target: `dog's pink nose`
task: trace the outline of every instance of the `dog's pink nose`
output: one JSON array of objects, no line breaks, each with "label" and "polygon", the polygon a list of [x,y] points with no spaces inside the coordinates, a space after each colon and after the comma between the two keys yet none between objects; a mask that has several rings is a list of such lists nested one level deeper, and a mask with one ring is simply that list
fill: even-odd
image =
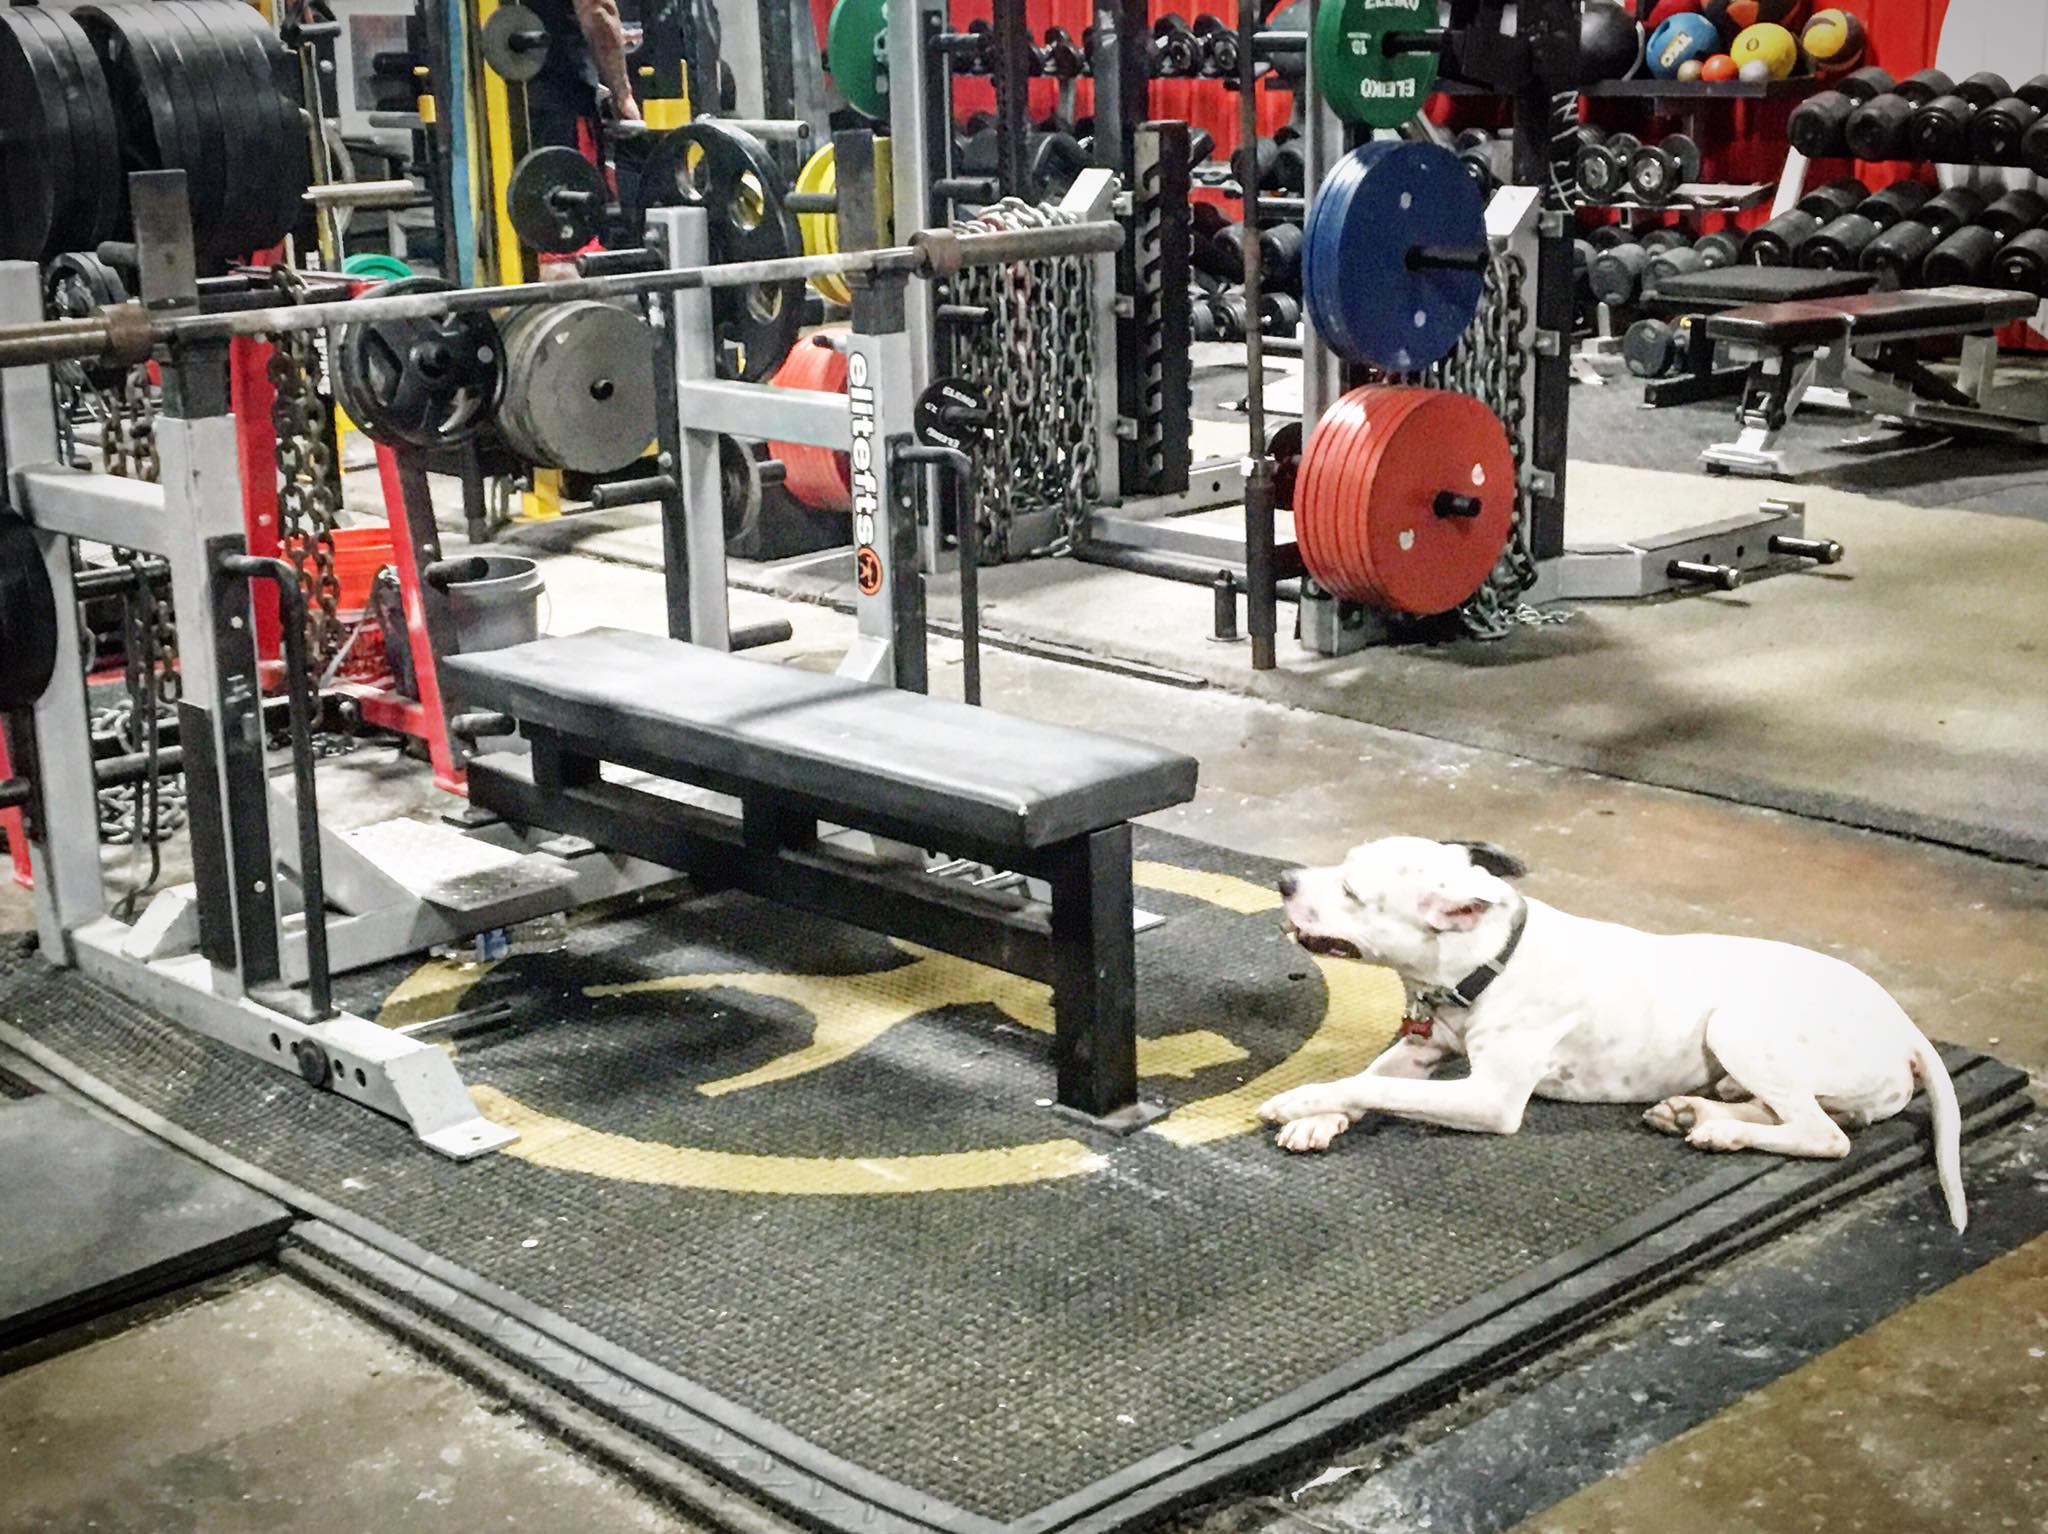
[{"label": "dog's pink nose", "polygon": [[1298,888],[1297,870],[1289,870],[1281,874],[1277,881],[1277,888],[1282,897],[1291,899],[1295,895]]}]

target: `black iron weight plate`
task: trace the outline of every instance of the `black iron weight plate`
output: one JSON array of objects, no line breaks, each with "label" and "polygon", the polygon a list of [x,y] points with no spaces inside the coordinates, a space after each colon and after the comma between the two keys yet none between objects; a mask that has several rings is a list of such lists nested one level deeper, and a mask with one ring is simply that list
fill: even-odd
[{"label": "black iron weight plate", "polygon": [[192,37],[174,0],[160,0],[146,7],[158,56],[164,59],[191,113],[180,124],[194,160],[187,176],[197,248],[223,257],[240,237],[227,219],[230,142],[217,84],[221,68],[212,50]]},{"label": "black iron weight plate", "polygon": [[[532,150],[514,169],[507,186],[507,213],[521,241],[537,251],[555,253],[575,252],[597,236],[603,226],[609,190],[596,166],[575,149],[553,144]],[[589,194],[591,202],[555,207],[549,196],[559,189]]]},{"label": "black iron weight plate", "polygon": [[[641,180],[642,208],[680,206],[704,208],[708,216],[708,257],[713,264],[782,259],[803,251],[796,220],[783,204],[784,184],[772,158],[753,136],[713,120],[703,120],[665,135],[649,158]],[[715,289],[711,298],[721,372],[747,382],[763,381],[779,367],[799,334],[805,282],[799,278],[785,283]],[[757,191],[761,213],[754,219],[747,209]],[[742,360],[736,368],[728,359],[728,347],[737,347]],[[691,149],[702,151],[694,166]]]},{"label": "black iron weight plate", "polygon": [[104,68],[119,117],[124,168],[128,171],[173,168],[184,164],[183,145],[173,130],[174,109],[156,57],[133,44],[120,13],[137,8],[123,5],[109,7],[85,6],[73,13],[84,27]]},{"label": "black iron weight plate", "polygon": [[235,142],[228,217],[254,251],[274,242],[264,237],[275,217],[272,211],[281,198],[275,89],[259,42],[246,27],[234,23],[216,24],[211,17],[197,23],[208,30],[221,51],[224,71],[239,108],[245,136]]},{"label": "black iron weight plate", "polygon": [[74,134],[82,148],[74,168],[74,177],[82,189],[86,223],[79,231],[78,248],[88,250],[119,234],[126,205],[118,118],[106,72],[86,32],[67,12],[45,11],[46,19],[57,21],[68,52],[79,69],[84,91],[79,117],[73,122]]},{"label": "black iron weight plate", "polygon": [[41,40],[46,61],[56,80],[62,104],[57,116],[47,120],[45,130],[52,139],[60,139],[68,150],[70,170],[54,190],[55,218],[49,241],[51,255],[64,250],[90,248],[94,210],[86,173],[93,147],[86,78],[69,44],[70,36],[79,35],[76,25],[63,15],[25,7],[16,11]]},{"label": "black iron weight plate", "polygon": [[158,0],[154,9],[169,16],[183,29],[187,58],[195,57],[212,88],[215,117],[220,128],[221,180],[220,236],[215,242],[223,256],[242,259],[254,250],[252,232],[258,210],[256,164],[260,154],[260,125],[257,120],[258,98],[244,87],[236,67],[231,30],[213,25],[210,13],[221,7],[193,5],[189,0]]},{"label": "black iron weight plate", "polygon": [[47,254],[61,217],[64,187],[70,179],[71,139],[64,121],[62,90],[41,33],[29,24],[27,11],[0,10],[0,98],[29,105],[30,116],[0,139],[0,195],[6,199],[6,217],[0,221],[0,249],[8,258],[35,260]]}]

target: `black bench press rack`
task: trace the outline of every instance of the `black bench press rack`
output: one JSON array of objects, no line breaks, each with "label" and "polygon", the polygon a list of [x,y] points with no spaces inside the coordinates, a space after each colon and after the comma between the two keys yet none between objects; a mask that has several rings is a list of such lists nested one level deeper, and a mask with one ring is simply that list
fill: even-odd
[{"label": "black bench press rack", "polygon": [[[15,770],[31,782],[27,813],[41,951],[193,1030],[403,1122],[430,1148],[457,1159],[486,1153],[514,1136],[479,1115],[449,1056],[434,1045],[307,998],[301,987],[323,976],[671,878],[671,866],[534,830],[562,818],[532,806],[530,819],[456,829],[403,820],[339,835],[317,821],[303,718],[288,762],[265,753],[235,425],[227,397],[228,339],[577,298],[654,297],[658,328],[682,325],[707,288],[803,278],[825,270],[869,279],[887,307],[868,329],[874,378],[888,377],[902,356],[902,292],[911,277],[961,264],[1114,252],[1123,231],[1103,222],[978,237],[922,231],[909,246],[716,267],[672,266],[558,283],[247,307],[202,303],[195,278],[184,175],[172,171],[131,177],[144,300],[72,320],[44,321],[35,265],[0,262],[0,513],[28,522],[53,599],[52,632],[32,637],[61,658],[80,654],[72,545],[77,539],[129,547],[169,565],[184,685],[179,729],[193,839],[194,883],[161,891],[132,923],[110,914],[100,855],[93,748],[81,668],[63,660],[30,706],[11,716]],[[1119,1061],[1131,1038],[1128,826],[1118,817],[1174,804],[1192,791],[1194,763],[1167,753],[1009,720],[1016,763],[1067,758],[1065,770],[1015,785],[1011,831],[934,830],[968,853],[985,847],[1051,878],[1055,897],[1041,948],[1019,940],[1016,967],[1063,987],[1062,1095],[1079,1110],[1108,1118],[1135,1108],[1135,1087]],[[60,460],[48,364],[86,358],[161,366],[165,399],[156,427],[161,485],[81,471]],[[910,439],[911,398],[819,398],[841,414],[869,410],[879,542],[912,553],[862,622],[875,678],[906,681],[923,656],[907,654],[893,604],[922,605],[910,476],[892,473],[892,453]],[[693,567],[691,526],[671,526],[670,615],[688,631],[724,618],[723,556]],[[719,666],[742,694],[789,674],[676,638],[650,638],[677,666]],[[694,410],[752,405],[767,392],[689,376],[679,360],[675,384]],[[949,709],[920,696],[840,681],[839,710]],[[408,529],[423,570],[439,556],[423,497],[408,497]],[[453,853],[467,857],[430,895],[394,872]],[[740,775],[719,780],[789,822],[794,809]],[[859,731],[838,736],[851,758],[843,777],[859,781]],[[873,829],[912,838],[923,830],[912,813]],[[824,805],[843,823],[867,824],[856,803]],[[992,963],[1012,950],[977,937],[975,951]],[[1120,899],[1121,949],[1102,914]],[[481,873],[486,894],[473,900],[454,891]],[[643,846],[630,826],[617,827],[611,846]],[[317,835],[317,857],[294,851],[305,834]],[[956,889],[933,897],[941,909],[968,898]],[[975,739],[998,727],[972,710]],[[916,766],[944,772],[928,748]],[[687,241],[691,214],[669,227]]]}]

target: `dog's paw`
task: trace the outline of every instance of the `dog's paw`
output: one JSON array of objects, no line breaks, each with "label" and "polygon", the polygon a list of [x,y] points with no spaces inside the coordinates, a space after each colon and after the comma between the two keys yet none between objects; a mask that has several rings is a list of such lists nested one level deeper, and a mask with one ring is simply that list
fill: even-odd
[{"label": "dog's paw", "polygon": [[1310,1084],[1281,1093],[1266,1101],[1258,1110],[1258,1116],[1267,1123],[1285,1124],[1295,1120],[1342,1113],[1340,1105],[1334,1101],[1328,1085]]},{"label": "dog's paw", "polygon": [[1321,1152],[1350,1127],[1350,1120],[1345,1114],[1331,1112],[1297,1118],[1283,1124],[1276,1136],[1276,1142],[1281,1148],[1294,1153]]},{"label": "dog's paw", "polygon": [[1732,1152],[1749,1148],[1748,1132],[1751,1126],[1740,1121],[1722,1119],[1698,1123],[1686,1136],[1688,1145],[1700,1150],[1716,1152]]},{"label": "dog's paw", "polygon": [[1663,1133],[1675,1135],[1686,1134],[1708,1117],[1702,1110],[1709,1106],[1697,1098],[1689,1096],[1674,1096],[1654,1105],[1643,1114],[1645,1124]]}]

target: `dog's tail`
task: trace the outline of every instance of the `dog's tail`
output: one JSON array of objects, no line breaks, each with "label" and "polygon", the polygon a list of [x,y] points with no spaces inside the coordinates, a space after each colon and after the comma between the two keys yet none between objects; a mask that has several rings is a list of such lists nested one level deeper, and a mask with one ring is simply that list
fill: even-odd
[{"label": "dog's tail", "polygon": [[1951,1079],[1934,1045],[1915,1030],[1914,1065],[1931,1107],[1932,1133],[1938,1176],[1953,1227],[1959,1234],[1966,1229],[1967,1215],[1960,1163],[1960,1112]]}]

